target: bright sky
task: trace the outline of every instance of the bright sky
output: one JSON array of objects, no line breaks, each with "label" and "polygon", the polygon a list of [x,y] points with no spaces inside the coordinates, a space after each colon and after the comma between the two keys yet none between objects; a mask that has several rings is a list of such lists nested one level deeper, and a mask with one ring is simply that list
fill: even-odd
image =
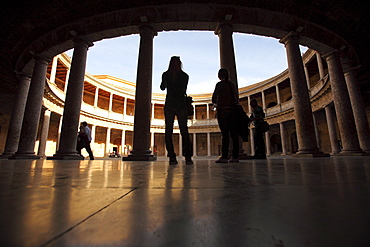
[{"label": "bright sky", "polygon": [[[220,67],[219,50],[219,37],[212,32],[198,31],[174,31],[172,32],[159,32],[154,41],[153,82],[152,92],[162,92],[159,87],[162,73],[167,70],[170,58],[172,55],[180,56],[183,64],[183,70],[189,75],[188,94],[205,93],[212,93],[214,89],[215,85],[218,81],[217,74]],[[284,46],[277,39],[253,35],[234,33],[233,37],[237,68],[237,75],[239,87],[245,86],[259,82],[272,77],[287,69],[286,52]],[[139,43],[139,35],[131,35],[112,39],[108,39],[94,43],[94,46],[89,48],[86,72],[95,75],[109,75],[133,82],[136,82],[136,78]],[[301,52],[306,51],[307,47],[301,47]],[[66,53],[71,56],[73,55],[71,50]]]}]

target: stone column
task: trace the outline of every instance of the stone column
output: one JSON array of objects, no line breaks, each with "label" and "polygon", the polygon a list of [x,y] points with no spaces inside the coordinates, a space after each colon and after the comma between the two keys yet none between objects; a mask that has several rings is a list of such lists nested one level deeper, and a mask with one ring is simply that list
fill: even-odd
[{"label": "stone column", "polygon": [[283,122],[281,122],[279,123],[280,131],[281,140],[282,148],[282,155],[286,155],[287,154],[286,147],[286,142],[285,135],[284,126]]},{"label": "stone column", "polygon": [[197,148],[197,144],[196,141],[197,143],[196,137],[196,133],[193,133],[193,157],[196,157],[197,155],[197,151],[196,153]]},{"label": "stone column", "polygon": [[46,74],[48,63],[50,62],[50,58],[47,58],[37,54],[34,58],[35,62],[31,81],[28,94],[20,137],[19,142],[18,149],[16,153],[9,158],[16,159],[40,159],[34,152],[35,143],[37,136],[38,126],[40,118],[42,107],[42,102],[44,94],[45,83],[46,79]]},{"label": "stone column", "polygon": [[261,92],[262,107],[264,112],[266,113],[266,103],[264,91]]},{"label": "stone column", "polygon": [[123,120],[125,120],[126,112],[127,108],[126,110],[127,106],[127,97],[125,97],[124,102],[123,116]]},{"label": "stone column", "polygon": [[249,131],[250,129],[250,136],[249,134],[250,138],[251,152],[252,157],[254,154],[255,156],[255,149],[254,134],[254,128],[250,128]]},{"label": "stone column", "polygon": [[291,83],[292,98],[294,105],[294,110],[298,143],[299,148],[297,154],[298,155],[317,156],[321,153],[317,147],[311,108],[309,93],[305,76],[303,63],[299,47],[299,37],[296,33],[292,32],[279,41],[284,44],[286,48],[289,71],[289,75]]},{"label": "stone column", "polygon": [[323,62],[321,56],[319,52],[316,52],[316,55],[318,66],[319,71],[320,79],[324,78],[325,75],[324,70]]},{"label": "stone column", "polygon": [[207,120],[210,119],[209,105],[210,104],[206,104],[206,116]]},{"label": "stone column", "polygon": [[360,148],[359,142],[356,131],[354,118],[353,114],[349,95],[344,76],[342,67],[339,56],[338,52],[332,52],[323,56],[327,61],[332,93],[336,114],[337,119],[343,148],[340,154],[360,153],[362,152]]},{"label": "stone column", "polygon": [[124,130],[122,130],[121,145],[121,154],[123,157],[125,148],[125,141],[126,143],[125,139],[125,135],[126,131]]},{"label": "stone column", "polygon": [[344,58],[343,61],[344,74],[346,83],[348,90],[356,126],[357,133],[360,144],[360,146],[365,152],[370,153],[370,135],[369,124],[366,113],[365,106],[363,99],[358,81],[356,77],[356,72],[352,65],[348,59]]},{"label": "stone column", "polygon": [[51,111],[47,109],[46,109],[44,113],[44,116],[42,128],[40,138],[39,144],[38,153],[37,155],[41,158],[42,158],[46,157],[45,153],[46,149],[47,141],[49,130],[50,121]]},{"label": "stone column", "polygon": [[105,151],[104,157],[105,155],[105,157],[109,155],[109,148],[111,140],[111,128],[108,127],[107,129],[106,136]]},{"label": "stone column", "polygon": [[151,118],[152,120],[156,118],[154,117],[155,115],[155,103],[152,104],[151,114]]},{"label": "stone column", "polygon": [[56,159],[72,159],[76,160],[83,159],[83,156],[78,155],[76,150],[77,134],[79,127],[80,112],[83,93],[85,72],[88,48],[94,44],[80,37],[74,39],[74,50],[71,64],[70,77],[69,75],[68,85],[64,107],[61,133],[59,149],[53,158]]},{"label": "stone column", "polygon": [[307,65],[308,66],[307,64],[304,64],[304,68],[306,80],[308,90],[310,90],[310,89],[311,85],[310,87],[309,73]]},{"label": "stone column", "polygon": [[15,99],[13,103],[12,113],[10,121],[9,126],[6,142],[3,154],[0,158],[5,159],[9,158],[10,156],[14,155],[17,150],[21,132],[23,119],[26,106],[27,98],[30,86],[31,76],[22,74],[18,74],[18,88],[17,93]]},{"label": "stone column", "polygon": [[91,136],[92,138],[91,143],[92,145],[95,141],[96,131],[96,125],[92,125],[91,128],[92,126],[91,131]]},{"label": "stone column", "polygon": [[55,56],[52,61],[52,66],[50,76],[50,81],[51,83],[55,83],[56,74],[57,70],[58,56]]},{"label": "stone column", "polygon": [[331,146],[331,154],[333,155],[339,153],[340,153],[340,149],[338,141],[336,129],[335,124],[335,115],[334,111],[333,106],[326,106],[325,109],[327,124]]},{"label": "stone column", "polygon": [[279,86],[277,85],[274,87],[276,88],[276,92],[277,104],[280,105],[281,103],[281,99],[280,95]]},{"label": "stone column", "polygon": [[145,25],[139,28],[140,36],[139,56],[138,61],[137,75],[135,99],[134,131],[133,142],[133,149],[128,157],[123,157],[123,160],[156,160],[156,157],[152,153],[150,149],[150,113],[152,90],[152,78],[153,56],[153,39],[156,34],[156,32],[153,27]]},{"label": "stone column", "polygon": [[207,156],[211,156],[211,143],[210,132],[207,132]]},{"label": "stone column", "polygon": [[99,89],[97,86],[95,90],[94,101],[94,107],[98,107],[98,97],[99,93],[98,95],[99,91]]},{"label": "stone column", "polygon": [[266,155],[271,155],[271,143],[269,137],[270,137],[269,135],[269,131],[267,131],[266,133],[265,131],[265,135],[266,151]]},{"label": "stone column", "polygon": [[237,77],[236,66],[234,48],[232,34],[233,36],[233,26],[230,24],[225,23],[218,25],[218,26],[215,32],[215,34],[219,37],[220,59],[220,66],[221,68],[225,68],[229,71],[230,75],[230,80],[235,83],[236,87],[237,88],[238,88]]},{"label": "stone column", "polygon": [[320,149],[320,137],[318,128],[317,123],[316,117],[314,112],[312,113],[314,126],[315,132],[316,140],[318,148]]}]

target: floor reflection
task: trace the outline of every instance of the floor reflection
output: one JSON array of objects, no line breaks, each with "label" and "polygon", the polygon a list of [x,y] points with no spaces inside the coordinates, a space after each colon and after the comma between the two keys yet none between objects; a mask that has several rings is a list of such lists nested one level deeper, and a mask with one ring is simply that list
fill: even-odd
[{"label": "floor reflection", "polygon": [[146,162],[125,162],[118,160],[72,161],[32,160],[18,160],[0,161],[0,240],[5,245],[21,246],[54,245],[60,246],[81,245],[160,246],[298,246],[361,246],[369,241],[370,219],[367,213],[370,203],[370,166],[369,159],[362,157],[337,157],[312,159],[287,157],[262,160],[245,160],[238,164],[217,164],[211,159],[194,159],[194,165],[187,165],[180,160],[178,165],[170,166],[166,161]]}]

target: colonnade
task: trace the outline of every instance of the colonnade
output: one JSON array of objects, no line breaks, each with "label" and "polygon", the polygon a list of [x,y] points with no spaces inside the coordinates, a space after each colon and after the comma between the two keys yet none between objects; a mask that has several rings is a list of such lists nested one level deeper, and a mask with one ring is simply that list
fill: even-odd
[{"label": "colonnade", "polygon": [[[356,78],[355,71],[348,60],[341,61],[341,54],[335,50],[331,53],[322,55],[327,62],[335,111],[343,147],[341,151],[335,142],[337,138],[335,129],[332,105],[325,107],[332,149],[332,153],[349,154],[359,154],[370,151],[370,140],[369,127],[363,102]],[[35,63],[32,76],[19,74],[20,89],[14,107],[4,154],[13,159],[36,159],[43,155],[43,149],[35,156],[34,149],[43,100],[47,66],[51,59],[37,54],[34,58]],[[153,135],[150,131],[150,120],[152,88],[153,40],[157,33],[152,26],[146,25],[139,28],[140,41],[136,87],[134,123],[133,150],[125,160],[155,160],[151,150]],[[294,109],[298,146],[298,155],[315,157],[323,155],[318,146],[314,117],[311,106],[309,92],[309,83],[299,48],[299,33],[291,32],[279,41],[284,44],[286,49],[289,69],[289,75]],[[66,90],[66,96],[61,126],[61,132],[58,150],[54,155],[53,159],[81,159],[76,150],[76,130],[78,129],[82,98],[87,52],[92,43],[82,37],[74,38],[74,52]],[[232,37],[234,27],[230,24],[220,24],[215,33],[219,36],[220,54],[220,66],[229,69],[231,80],[237,85],[236,65]],[[282,153],[286,155],[286,148],[283,122],[279,124],[282,140]],[[317,55],[320,78],[324,76],[321,57]],[[210,153],[210,133],[207,132],[207,152]],[[277,104],[281,103],[278,84],[276,86]],[[266,109],[264,92],[262,90],[262,100],[263,108]],[[193,134],[193,142],[196,146],[196,134]],[[251,129],[251,143],[254,144],[253,135]],[[207,119],[209,119],[209,108],[207,104]],[[269,133],[266,131],[265,138],[269,140]],[[112,98],[111,94],[109,110],[111,110]],[[122,143],[124,143],[124,131],[122,131]],[[267,155],[271,148],[267,144]],[[248,105],[252,98],[248,97]],[[345,70],[341,67],[345,63]],[[26,103],[22,99],[27,98]]]}]

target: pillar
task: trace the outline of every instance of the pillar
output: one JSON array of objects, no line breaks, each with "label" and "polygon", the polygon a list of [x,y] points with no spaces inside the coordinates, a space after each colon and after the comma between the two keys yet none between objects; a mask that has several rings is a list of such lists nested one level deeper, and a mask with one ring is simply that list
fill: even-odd
[{"label": "pillar", "polygon": [[183,155],[183,139],[181,133],[179,135],[179,155],[177,156],[182,157]]},{"label": "pillar", "polygon": [[99,91],[99,89],[100,88],[96,87],[94,97],[94,107],[98,107],[98,97],[99,93],[98,95]]},{"label": "pillar", "polygon": [[323,63],[321,56],[319,52],[316,52],[317,63],[318,65],[320,79],[324,78],[325,75]]},{"label": "pillar", "polygon": [[333,155],[339,153],[340,153],[340,149],[338,141],[336,129],[335,124],[335,115],[334,111],[333,106],[326,106],[325,109],[327,124],[331,146],[331,154]]},{"label": "pillar", "polygon": [[37,155],[41,158],[42,158],[46,157],[45,153],[46,149],[47,141],[49,130],[50,121],[51,111],[47,109],[46,109],[44,113],[43,123],[41,131],[39,146]]},{"label": "pillar", "polygon": [[281,140],[282,150],[282,155],[286,155],[287,154],[286,147],[286,141],[284,127],[284,123],[282,122],[279,123],[280,131]]},{"label": "pillar", "polygon": [[48,63],[50,62],[50,58],[47,58],[37,54],[34,58],[35,62],[27,99],[21,132],[19,142],[18,149],[16,153],[9,158],[16,159],[39,159],[39,157],[35,154],[34,149],[35,143],[37,136],[38,126],[40,118],[42,107],[42,102],[44,94],[45,83],[46,79],[46,74]]},{"label": "pillar", "polygon": [[312,115],[309,93],[305,76],[304,68],[299,46],[299,37],[296,33],[292,32],[279,41],[284,44],[286,48],[289,71],[289,75],[291,83],[292,98],[294,105],[294,109],[298,146],[298,150],[297,155],[319,156],[319,150],[317,146]]},{"label": "pillar", "polygon": [[207,156],[211,156],[211,143],[210,132],[207,132]]},{"label": "pillar", "polygon": [[369,124],[366,113],[365,106],[363,99],[358,81],[356,78],[356,72],[352,65],[348,59],[343,59],[343,68],[345,69],[344,74],[346,83],[348,90],[349,95],[351,102],[352,109],[355,121],[356,128],[359,141],[361,147],[364,152],[370,153],[370,135]]},{"label": "pillar", "polygon": [[318,148],[320,149],[320,137],[318,128],[317,123],[316,117],[314,112],[312,113],[314,126],[315,132],[316,140]]},{"label": "pillar", "polygon": [[193,157],[196,157],[197,155],[196,149],[197,147],[196,133],[193,133]]},{"label": "pillar", "polygon": [[63,115],[59,149],[55,155],[54,153],[53,159],[83,159],[83,157],[77,154],[76,147],[77,137],[77,133],[79,129],[79,124],[81,105],[83,93],[85,72],[88,48],[94,44],[80,37],[74,39],[74,50],[72,60],[65,101]]},{"label": "pillar", "polygon": [[219,37],[220,59],[220,67],[222,68],[226,68],[229,72],[230,76],[230,80],[235,83],[237,89],[238,87],[237,79],[236,66],[235,57],[233,41],[233,26],[230,24],[225,23],[218,25],[218,26],[215,32],[215,34]]},{"label": "pillar", "polygon": [[249,131],[250,129],[250,136],[249,134],[250,138],[251,152],[252,157],[254,154],[255,156],[255,149],[254,134],[254,128],[250,128]]},{"label": "pillar", "polygon": [[123,130],[122,129],[121,140],[121,153],[122,157],[124,155],[125,145],[126,140],[125,139],[125,132],[127,131]]},{"label": "pillar", "polygon": [[106,136],[105,151],[105,152],[104,156],[108,156],[110,152],[108,151],[110,151],[109,148],[111,140],[111,128],[108,127],[107,129]]},{"label": "pillar", "polygon": [[271,145],[269,131],[267,131],[266,133],[265,131],[265,135],[266,151],[266,155],[271,155]]},{"label": "pillar", "polygon": [[26,106],[27,98],[28,93],[30,88],[31,76],[23,74],[18,74],[18,87],[16,96],[13,104],[12,113],[11,117],[6,141],[4,151],[1,157],[6,159],[15,154],[17,150],[21,132],[23,119]]},{"label": "pillar", "polygon": [[156,34],[156,32],[153,27],[145,25],[139,28],[140,36],[139,56],[138,61],[137,76],[135,98],[134,134],[133,139],[133,149],[128,157],[123,157],[123,160],[156,160],[156,157],[152,153],[150,149],[150,114],[152,90],[152,78],[153,56],[153,39]]},{"label": "pillar", "polygon": [[304,64],[304,68],[306,80],[307,86],[309,90],[311,86],[310,87],[309,73],[308,68],[308,64]]},{"label": "pillar", "polygon": [[280,105],[281,103],[281,99],[280,95],[279,86],[277,85],[274,87],[276,88],[276,92],[277,104]]},{"label": "pillar", "polygon": [[58,56],[55,56],[52,61],[52,66],[50,76],[50,81],[51,83],[55,83],[56,74],[57,70]]},{"label": "pillar", "polygon": [[353,114],[349,95],[344,76],[342,67],[338,53],[334,51],[324,56],[327,62],[331,85],[332,94],[336,113],[337,120],[343,148],[341,154],[361,153],[359,142],[356,131],[354,118]]}]

